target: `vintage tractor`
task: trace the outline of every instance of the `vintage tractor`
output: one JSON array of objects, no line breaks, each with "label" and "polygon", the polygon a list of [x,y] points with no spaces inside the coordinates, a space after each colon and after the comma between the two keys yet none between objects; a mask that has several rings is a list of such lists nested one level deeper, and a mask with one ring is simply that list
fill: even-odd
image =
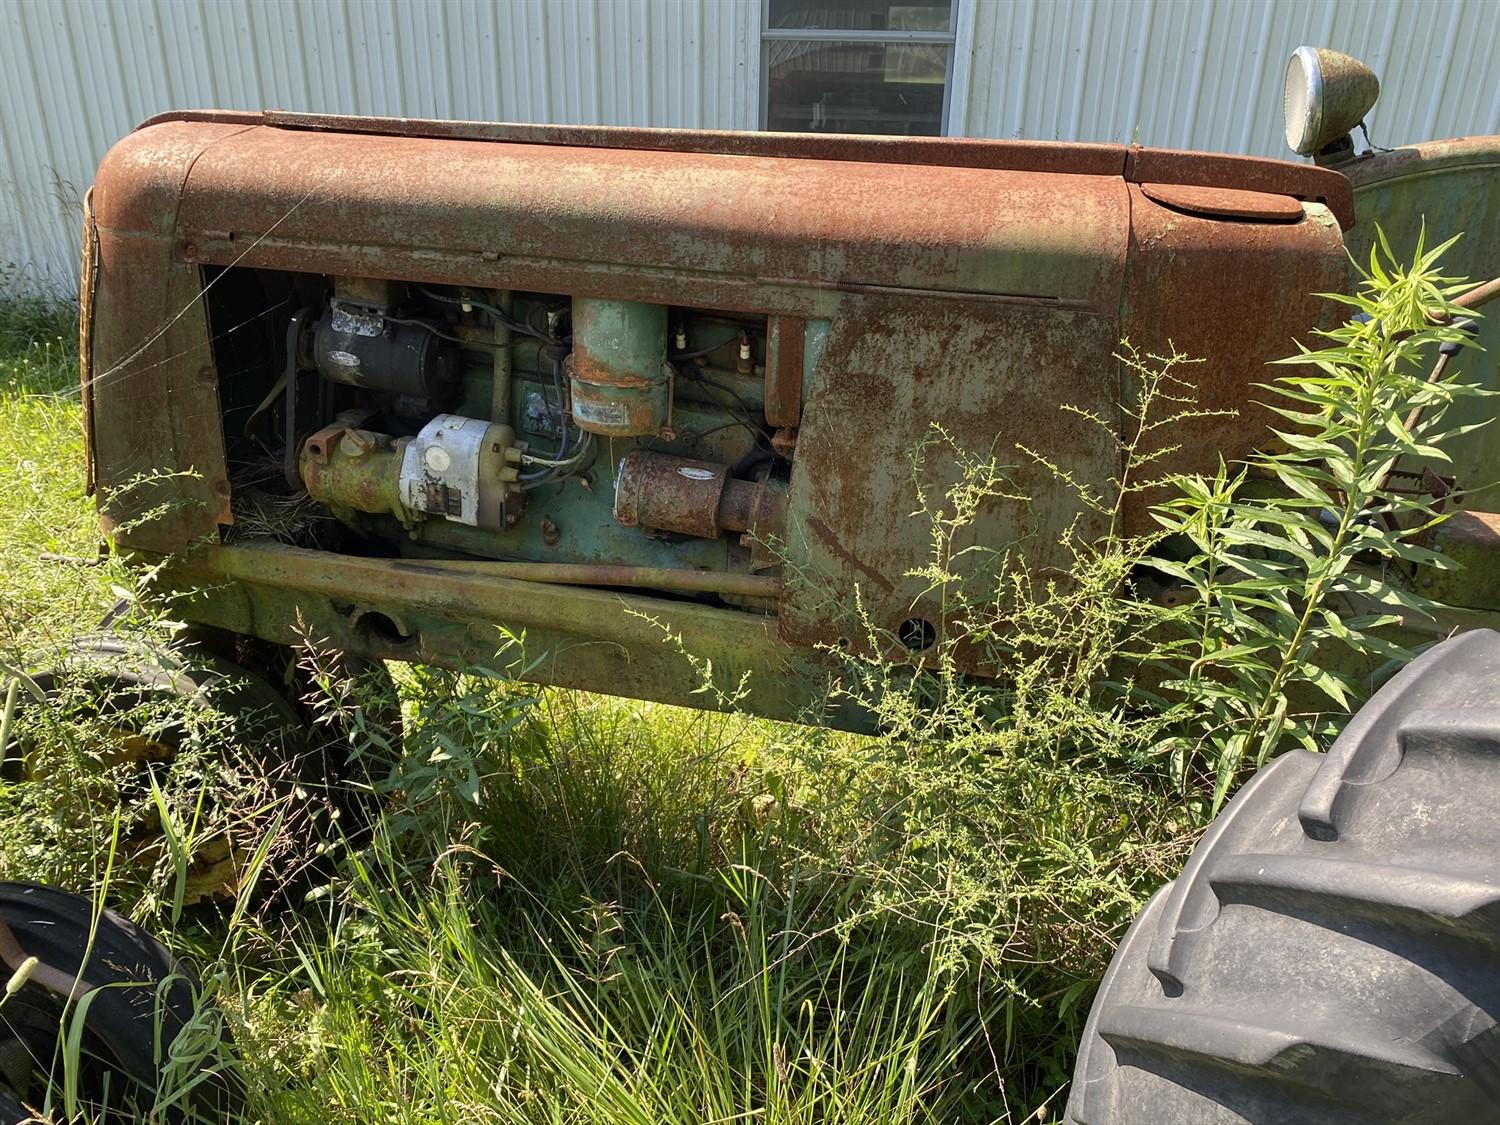
[{"label": "vintage tractor", "polygon": [[[1205,358],[1201,406],[1224,409],[1175,432],[1171,467],[1204,471],[1265,441],[1269,416],[1251,402],[1266,365],[1340,312],[1317,294],[1344,289],[1378,222],[1396,245],[1412,243],[1420,223],[1466,235],[1450,265],[1489,278],[1500,260],[1500,138],[1461,139],[1354,156],[1350,135],[1375,100],[1375,78],[1349,58],[1301,48],[1287,77],[1288,140],[1316,165],[1116,145],[525,126],[276,113],[188,112],[155,117],[116,145],[102,163],[86,209],[82,295],[83,385],[90,484],[114,548],[146,567],[212,662],[284,649],[310,637],[360,659],[484,664],[507,632],[525,635],[536,681],[689,705],[712,704],[683,648],[746,689],[735,705],[770,717],[857,727],[870,721],[858,702],[827,703],[828,669],[841,648],[919,659],[949,625],[920,577],[929,529],[908,519],[909,453],[938,421],[959,446],[1036,450],[1019,482],[1034,498],[1024,520],[1003,508],[981,515],[980,539],[1025,543],[1030,566],[1062,565],[1064,533],[1100,519],[1046,472],[1046,460],[1097,482],[1114,477],[1118,446],[1083,416],[1114,417],[1130,387],[1114,354],[1121,338]],[[1328,754],[1279,758],[1230,805],[1178,881],[1153,898],[1119,952],[1092,1016],[1068,1113],[1077,1122],[1446,1119],[1499,1113],[1500,837],[1494,832],[1500,636],[1476,631],[1434,649],[1388,684]],[[1500,516],[1486,514],[1500,433],[1488,428],[1453,451],[1466,505],[1439,532],[1469,567],[1436,591],[1465,629],[1498,623]],[[25,910],[2,900],[0,959],[32,957]],[[22,990],[67,990],[79,971],[76,955]],[[874,632],[849,621],[847,593],[857,588]],[[1147,527],[1145,501],[1124,511],[1131,528]],[[1489,284],[1459,302],[1475,308],[1496,291]],[[965,673],[995,676],[976,653]]]}]

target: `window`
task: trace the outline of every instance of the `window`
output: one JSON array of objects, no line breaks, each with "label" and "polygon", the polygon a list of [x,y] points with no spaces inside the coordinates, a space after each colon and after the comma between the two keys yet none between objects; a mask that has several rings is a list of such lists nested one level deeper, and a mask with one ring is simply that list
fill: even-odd
[{"label": "window", "polygon": [[955,43],[954,0],[765,0],[765,26],[762,33],[764,109],[764,127],[777,131],[939,135],[944,134]]}]

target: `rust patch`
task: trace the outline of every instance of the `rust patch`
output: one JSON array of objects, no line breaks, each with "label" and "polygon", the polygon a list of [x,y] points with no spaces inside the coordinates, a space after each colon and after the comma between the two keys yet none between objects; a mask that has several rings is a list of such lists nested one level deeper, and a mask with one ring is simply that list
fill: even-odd
[{"label": "rust patch", "polygon": [[[1307,340],[1313,328],[1331,324],[1338,306],[1314,294],[1340,291],[1347,286],[1347,267],[1338,230],[1312,223],[1250,223],[1187,215],[1154,203],[1140,186],[1130,216],[1132,241],[1120,333],[1143,352],[1164,354],[1172,348],[1201,362],[1176,373],[1194,384],[1199,410],[1235,413],[1186,419],[1161,433],[1140,452],[1150,454],[1167,445],[1179,448],[1151,464],[1152,476],[1175,472],[1211,472],[1219,455],[1231,462],[1242,458],[1269,438],[1274,417],[1262,404],[1273,396],[1256,385],[1271,382],[1278,373],[1266,365],[1295,352],[1294,339]],[[1141,492],[1126,499],[1126,530],[1138,534],[1155,528],[1148,509],[1157,497]]]},{"label": "rust patch", "polygon": [[772,315],[768,321],[765,402],[765,418],[772,427],[794,429],[800,424],[804,370],[805,322],[799,318]]},{"label": "rust patch", "polygon": [[177,111],[153,116],[137,127],[142,130],[166,123],[193,122],[270,126],[290,130],[355,133],[383,136],[490,141],[518,144],[620,149],[668,153],[696,153],[1010,170],[1091,175],[1119,175],[1126,155],[1124,145],[964,138],[903,137],[622,127],[515,124],[287,112]]},{"label": "rust patch", "polygon": [[725,532],[750,532],[759,537],[782,535],[785,501],[784,492],[762,481],[732,479],[728,465],[647,451],[635,451],[622,458],[617,469],[614,514],[621,525],[675,532],[700,538],[715,539]]},{"label": "rust patch", "polygon": [[1356,221],[1352,184],[1341,172],[1305,164],[1228,154],[1213,154],[1138,147],[1130,150],[1125,172],[1126,181],[1141,184],[1234,188],[1238,190],[1289,196],[1305,201],[1324,203],[1338,220],[1342,229],[1351,229]]},{"label": "rust patch", "polygon": [[716,539],[721,533],[718,511],[729,473],[727,465],[649,452],[633,452],[623,457],[617,469],[614,514],[621,525],[671,531],[701,538]]},{"label": "rust patch", "polygon": [[1352,190],[1340,173],[1298,162],[1234,155],[1177,151],[1110,144],[964,138],[887,137],[882,136],[490,123],[284,112],[182,111],[156,115],[137,127],[142,130],[166,123],[201,122],[206,124],[261,125],[287,130],[360,134],[391,137],[448,139],[581,148],[623,149],[646,153],[689,153],[1032,172],[1036,173],[1123,177],[1131,181],[1230,187],[1284,194],[1328,204],[1346,229],[1354,224]]}]

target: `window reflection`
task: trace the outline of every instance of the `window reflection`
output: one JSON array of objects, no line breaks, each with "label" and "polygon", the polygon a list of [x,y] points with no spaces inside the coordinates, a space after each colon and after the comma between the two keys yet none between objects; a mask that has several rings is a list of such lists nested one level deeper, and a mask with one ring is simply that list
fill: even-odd
[{"label": "window reflection", "polygon": [[852,41],[769,40],[768,44],[767,127],[772,130],[871,133],[906,135],[938,135],[942,132],[945,84],[951,47],[927,43],[875,43]]}]

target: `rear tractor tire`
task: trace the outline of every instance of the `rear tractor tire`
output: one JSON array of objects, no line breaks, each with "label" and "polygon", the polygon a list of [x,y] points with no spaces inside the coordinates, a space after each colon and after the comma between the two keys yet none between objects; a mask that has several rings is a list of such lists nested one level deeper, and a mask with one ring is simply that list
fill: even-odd
[{"label": "rear tractor tire", "polygon": [[1152,896],[1115,954],[1087,1022],[1065,1118],[1079,1125],[1266,1122],[1329,1125],[1500,1121],[1500,633],[1475,630],[1434,647],[1401,671],[1366,704],[1325,756],[1296,750],[1265,767],[1232,801],[1199,844],[1179,878]]}]

